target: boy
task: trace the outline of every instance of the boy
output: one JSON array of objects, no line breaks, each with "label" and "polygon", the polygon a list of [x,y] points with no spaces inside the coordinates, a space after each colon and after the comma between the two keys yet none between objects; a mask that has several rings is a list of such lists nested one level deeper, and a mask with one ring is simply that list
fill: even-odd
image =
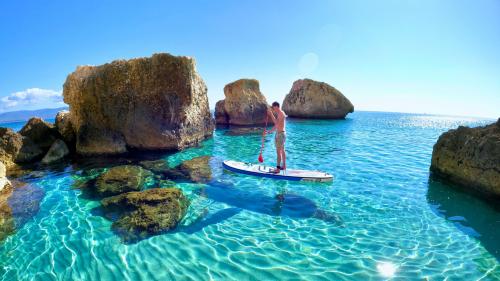
[{"label": "boy", "polygon": [[[268,116],[273,120],[274,126],[270,131],[271,132],[276,131],[275,138],[275,142],[277,153],[277,165],[276,170],[273,171],[278,174],[281,170],[286,170],[286,157],[285,150],[284,146],[286,138],[285,127],[285,120],[286,116],[284,112],[280,108],[279,102],[273,102],[271,108],[268,108],[268,113],[267,111]],[[281,167],[281,161],[283,161],[283,165]]]}]

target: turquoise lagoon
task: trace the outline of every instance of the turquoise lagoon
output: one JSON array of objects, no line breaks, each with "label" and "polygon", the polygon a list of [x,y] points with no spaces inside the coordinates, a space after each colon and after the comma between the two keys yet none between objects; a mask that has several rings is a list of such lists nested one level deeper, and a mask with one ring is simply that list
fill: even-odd
[{"label": "turquoise lagoon", "polygon": [[[146,154],[114,159],[92,159],[52,167],[27,174],[21,179],[43,193],[38,213],[18,221],[18,231],[0,243],[0,280],[389,280],[500,280],[500,210],[493,205],[430,178],[429,167],[433,145],[442,132],[460,125],[474,126],[487,124],[495,120],[412,114],[356,112],[344,120],[289,120],[287,128],[288,167],[323,170],[336,175],[333,183],[308,183],[279,181],[224,172],[220,163],[225,159],[256,162],[260,144],[259,132],[246,134],[234,129],[217,129],[213,137],[197,147],[173,154],[154,155]],[[193,157],[211,155],[212,181],[206,184],[179,182],[178,186],[192,200],[188,214],[176,231],[148,238],[133,244],[124,244],[110,229],[111,223],[96,212],[99,202],[88,198],[72,186],[85,170],[147,159],[162,158],[172,166]],[[266,163],[274,165],[273,140],[268,136],[264,156]],[[311,215],[318,210],[327,216]],[[277,200],[277,194],[284,194],[284,200]]]}]

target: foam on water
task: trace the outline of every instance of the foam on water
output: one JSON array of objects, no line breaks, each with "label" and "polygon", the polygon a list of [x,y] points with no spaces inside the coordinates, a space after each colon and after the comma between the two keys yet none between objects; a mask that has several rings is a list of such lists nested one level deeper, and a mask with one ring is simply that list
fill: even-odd
[{"label": "foam on water", "polygon": [[[123,244],[110,228],[111,222],[93,212],[100,203],[81,196],[81,191],[70,187],[82,166],[49,172],[42,178],[26,178],[29,183],[44,189],[45,194],[37,214],[0,244],[0,280],[387,280],[444,280],[498,280],[500,276],[500,243],[500,212],[482,201],[429,179],[429,167],[432,147],[441,132],[459,125],[481,125],[492,121],[453,119],[433,116],[385,113],[353,113],[348,119],[335,121],[309,120],[289,120],[287,138],[288,166],[303,169],[320,169],[336,175],[333,183],[307,183],[279,181],[225,172],[220,165],[223,160],[256,161],[260,144],[260,135],[224,134],[224,130],[216,131],[214,138],[204,142],[202,146],[164,157],[172,166],[197,156],[210,155],[213,181],[207,184],[183,183],[177,184],[192,201],[188,214],[176,231],[146,239],[134,244]],[[272,164],[274,153],[270,136],[264,154],[265,162]],[[284,200],[277,200],[277,194],[285,194]],[[328,216],[316,216],[317,210]],[[469,210],[474,210],[477,215],[471,216]]]}]

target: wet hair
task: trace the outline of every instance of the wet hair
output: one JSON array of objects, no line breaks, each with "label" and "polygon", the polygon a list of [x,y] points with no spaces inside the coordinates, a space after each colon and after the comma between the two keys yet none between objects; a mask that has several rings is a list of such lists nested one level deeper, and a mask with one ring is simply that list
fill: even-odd
[{"label": "wet hair", "polygon": [[275,102],[272,103],[272,107],[278,107],[279,109],[280,105],[279,103],[275,101]]}]

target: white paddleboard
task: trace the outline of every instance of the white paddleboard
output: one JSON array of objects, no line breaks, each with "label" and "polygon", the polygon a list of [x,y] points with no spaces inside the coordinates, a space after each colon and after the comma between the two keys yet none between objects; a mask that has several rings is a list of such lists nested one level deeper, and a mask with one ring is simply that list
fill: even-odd
[{"label": "white paddleboard", "polygon": [[228,170],[239,173],[263,177],[286,180],[297,181],[313,181],[324,182],[333,180],[333,176],[330,174],[324,172],[292,169],[283,170],[278,173],[273,172],[275,168],[263,165],[257,164],[247,163],[229,160],[225,160],[227,161],[223,161],[223,167]]}]

